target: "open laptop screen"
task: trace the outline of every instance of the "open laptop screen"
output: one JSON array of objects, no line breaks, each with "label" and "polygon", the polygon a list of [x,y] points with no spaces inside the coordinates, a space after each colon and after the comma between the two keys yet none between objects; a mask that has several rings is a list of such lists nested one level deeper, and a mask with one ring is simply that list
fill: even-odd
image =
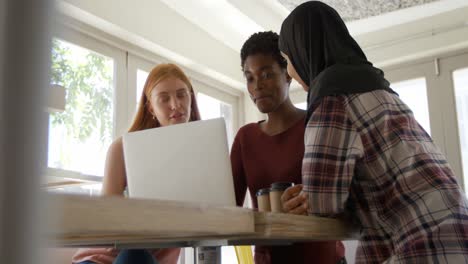
[{"label": "open laptop screen", "polygon": [[128,133],[123,136],[124,154],[128,188],[130,197],[180,201],[219,205],[235,206],[235,195],[224,119],[219,118],[209,120],[192,122]]}]

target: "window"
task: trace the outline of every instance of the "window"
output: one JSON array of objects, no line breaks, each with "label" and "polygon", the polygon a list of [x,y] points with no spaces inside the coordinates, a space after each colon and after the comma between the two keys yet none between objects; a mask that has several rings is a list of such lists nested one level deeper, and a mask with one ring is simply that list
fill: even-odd
[{"label": "window", "polygon": [[454,87],[455,91],[456,107],[458,123],[458,127],[460,140],[460,147],[462,162],[463,169],[465,190],[468,190],[468,68],[464,68],[453,72]]},{"label": "window", "polygon": [[231,146],[233,141],[233,111],[232,106],[212,97],[199,92],[197,95],[197,101],[201,117],[203,120],[216,118],[221,117],[225,118],[228,143],[228,145]]},{"label": "window", "polygon": [[298,108],[303,110],[307,110],[307,102],[300,102],[302,103],[297,103],[293,105]]},{"label": "window", "polygon": [[48,167],[83,173],[89,175],[102,176],[107,149],[112,140],[113,132],[113,104],[114,88],[113,81],[114,63],[112,59],[100,54],[54,38],[52,53],[52,73],[51,82],[66,87],[66,103],[64,112],[51,113],[49,119],[49,138]]},{"label": "window", "polygon": [[300,108],[298,109],[306,110],[307,108],[307,93],[301,88],[303,87],[296,87],[300,85],[297,84],[295,89],[291,88],[289,94],[291,100],[295,107]]},{"label": "window", "polygon": [[429,116],[429,111],[427,97],[427,93],[426,82],[425,78],[418,78],[416,79],[407,80],[394,83],[391,84],[391,88],[398,93],[402,101],[406,103],[413,112],[416,119],[426,131],[429,134],[431,134]]},{"label": "window", "polygon": [[128,100],[127,111],[127,121],[124,133],[126,131],[132,122],[138,106],[145,83],[150,71],[159,63],[159,60],[151,61],[135,55],[131,53],[127,53],[127,68],[125,73],[127,77],[126,90],[126,99]]},{"label": "window", "polygon": [[126,126],[126,112],[121,110],[127,108],[125,97],[122,92],[125,88],[125,52],[104,43],[77,31],[71,29],[59,24],[56,28],[52,41],[50,85],[63,86],[65,106],[61,109],[53,108],[58,112],[49,111],[49,117],[43,122],[48,122],[48,153],[46,163],[47,169],[42,180],[44,187],[53,192],[62,192],[92,195],[99,195],[107,150],[115,135],[122,133],[122,128]]},{"label": "window", "polygon": [[142,94],[145,83],[147,78],[149,74],[149,72],[139,69],[137,69],[136,76],[136,99],[137,107],[141,98],[141,94]]}]

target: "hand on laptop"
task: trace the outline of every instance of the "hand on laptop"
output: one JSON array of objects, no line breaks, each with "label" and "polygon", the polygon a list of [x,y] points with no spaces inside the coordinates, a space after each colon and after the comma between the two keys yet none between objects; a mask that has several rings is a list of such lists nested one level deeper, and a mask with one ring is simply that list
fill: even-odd
[{"label": "hand on laptop", "polygon": [[288,213],[300,215],[307,215],[308,202],[307,195],[302,192],[303,187],[302,183],[297,185],[293,186],[286,189],[281,197],[282,206],[285,213]]}]

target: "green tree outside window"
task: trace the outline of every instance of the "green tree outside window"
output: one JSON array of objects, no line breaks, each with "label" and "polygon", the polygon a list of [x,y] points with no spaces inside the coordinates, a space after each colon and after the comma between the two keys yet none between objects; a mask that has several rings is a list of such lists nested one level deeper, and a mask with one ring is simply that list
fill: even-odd
[{"label": "green tree outside window", "polygon": [[[54,39],[52,43],[52,60],[51,83],[62,85],[66,90],[66,102],[65,111],[50,114],[50,130],[60,130],[61,138],[53,144],[49,144],[49,151],[54,156],[52,163],[49,159],[49,166],[66,169],[79,170],[80,162],[84,162],[83,166],[87,166],[86,161],[86,153],[76,153],[72,146],[87,144],[91,146],[87,154],[91,155],[96,148],[103,152],[105,157],[105,151],[112,140],[113,124],[113,60],[104,56],[67,43],[60,40]],[[96,141],[100,142],[101,146],[93,146]]]}]

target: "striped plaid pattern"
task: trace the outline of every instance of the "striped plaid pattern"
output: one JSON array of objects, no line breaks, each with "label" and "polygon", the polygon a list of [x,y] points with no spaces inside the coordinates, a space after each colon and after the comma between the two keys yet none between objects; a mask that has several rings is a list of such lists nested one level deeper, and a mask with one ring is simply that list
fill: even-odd
[{"label": "striped plaid pattern", "polygon": [[325,97],[316,104],[316,108],[307,125],[305,135],[305,152],[302,169],[304,189],[309,198],[309,214],[331,217],[346,214],[361,225],[361,237],[356,256],[356,263],[468,263],[468,204],[445,157],[435,145],[430,137],[416,121],[410,109],[396,95],[380,90],[361,94],[333,96]]}]

